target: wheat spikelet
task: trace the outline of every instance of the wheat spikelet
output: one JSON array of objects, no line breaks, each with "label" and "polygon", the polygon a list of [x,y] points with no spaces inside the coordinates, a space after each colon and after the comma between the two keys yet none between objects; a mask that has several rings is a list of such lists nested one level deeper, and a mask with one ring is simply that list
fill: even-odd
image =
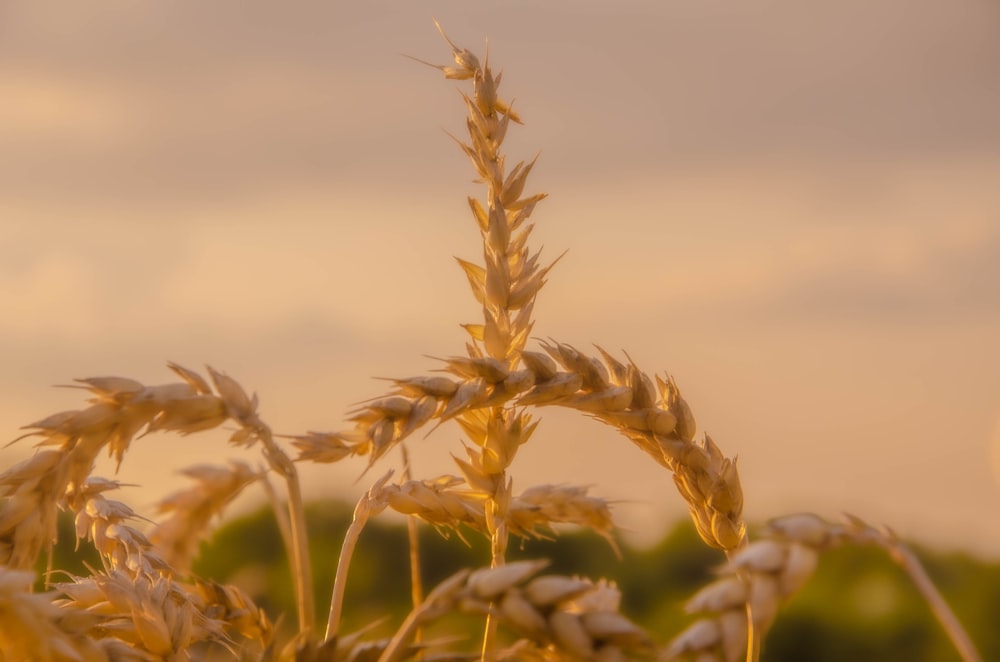
[{"label": "wheat spikelet", "polygon": [[76,513],[75,522],[77,541],[84,538],[90,539],[100,554],[106,570],[126,570],[133,573],[169,573],[174,571],[167,560],[158,553],[144,534],[127,523],[131,520],[141,519],[127,504],[105,498],[103,491],[118,488],[117,482],[91,477],[67,501],[67,505]]}]

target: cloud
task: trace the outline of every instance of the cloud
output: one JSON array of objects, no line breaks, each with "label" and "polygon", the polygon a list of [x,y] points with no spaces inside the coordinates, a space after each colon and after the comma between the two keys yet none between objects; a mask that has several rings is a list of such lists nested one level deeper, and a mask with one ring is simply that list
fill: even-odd
[{"label": "cloud", "polygon": [[[174,207],[195,201],[242,199],[261,189],[320,188],[332,181],[431,181],[444,166],[436,156],[449,153],[436,128],[459,121],[460,109],[437,74],[400,57],[401,51],[444,61],[448,52],[432,30],[429,9],[407,2],[386,13],[383,3],[303,4],[278,9],[261,2],[243,3],[240,10],[182,1],[165,5],[113,5],[117,11],[12,8],[5,17],[4,49],[0,54],[0,91],[8,101],[0,115],[0,198],[40,202],[56,195],[72,204]],[[808,8],[787,0],[770,12],[758,13],[717,3],[673,4],[645,1],[613,4],[442,4],[440,17],[456,37],[478,47],[486,34],[535,135],[543,136],[547,159],[562,177],[643,171],[652,166],[690,167],[702,162],[763,162],[781,158],[861,160],[883,154],[1000,153],[1000,40],[990,7],[955,2],[947,10],[932,1],[846,2]]]}]

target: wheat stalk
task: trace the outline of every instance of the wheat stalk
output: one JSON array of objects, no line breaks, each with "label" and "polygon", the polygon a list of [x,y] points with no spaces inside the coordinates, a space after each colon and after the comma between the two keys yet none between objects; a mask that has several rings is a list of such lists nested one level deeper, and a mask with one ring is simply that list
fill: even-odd
[{"label": "wheat stalk", "polygon": [[78,508],[88,501],[80,497],[98,455],[104,447],[120,463],[133,439],[159,430],[189,434],[217,427],[229,419],[240,425],[229,441],[245,448],[260,442],[266,462],[287,481],[293,553],[292,561],[299,602],[300,629],[311,632],[314,615],[311,574],[308,557],[303,505],[297,472],[292,462],[274,441],[270,428],[257,415],[257,398],[249,396],[232,377],[208,367],[211,384],[198,373],[173,363],[167,365],[184,381],[148,386],[127,377],[102,377],[77,380],[77,387],[91,392],[91,405],[84,409],[61,412],[24,427],[30,431],[21,437],[40,436],[39,446],[58,446],[57,451],[43,451],[0,476],[0,485],[8,497],[0,514],[0,560],[14,568],[30,567],[44,546],[54,543],[56,507]]},{"label": "wheat stalk", "polygon": [[[467,108],[468,143],[456,141],[470,160],[486,190],[485,204],[469,197],[469,204],[482,236],[484,263],[482,267],[459,260],[468,277],[475,297],[482,306],[483,324],[465,325],[472,339],[467,348],[469,359],[491,358],[502,370],[516,365],[533,325],[531,316],[536,296],[550,267],[538,266],[539,254],[530,252],[527,242],[533,226],[525,223],[544,194],[522,197],[527,178],[535,162],[519,162],[507,172],[502,146],[510,121],[519,122],[519,118],[497,94],[501,76],[494,75],[487,60],[482,63],[472,52],[455,45],[435,21],[441,35],[451,48],[456,67],[438,66],[447,79],[472,80],[473,95],[462,94]],[[520,414],[498,403],[491,407],[477,465],[482,479],[479,483],[486,497],[482,508],[491,541],[491,566],[504,565],[509,536],[508,515],[512,494],[512,482],[506,474],[518,447],[527,440],[526,426]],[[496,625],[491,615],[487,620],[483,643],[483,660],[490,659]]]}]

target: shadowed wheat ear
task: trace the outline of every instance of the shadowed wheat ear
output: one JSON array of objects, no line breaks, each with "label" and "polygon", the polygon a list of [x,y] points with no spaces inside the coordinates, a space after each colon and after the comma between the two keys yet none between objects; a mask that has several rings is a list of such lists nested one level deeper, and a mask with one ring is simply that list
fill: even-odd
[{"label": "shadowed wheat ear", "polygon": [[832,524],[813,514],[796,514],[775,519],[768,524],[764,538],[751,543],[733,555],[720,570],[720,578],[697,593],[686,604],[687,612],[706,615],[674,639],[665,651],[665,659],[720,660],[734,662],[742,659],[747,642],[747,606],[752,617],[752,626],[758,638],[762,638],[774,622],[781,604],[802,587],[813,575],[822,552],[845,543],[875,545],[883,548],[908,574],[929,605],[964,661],[978,662],[981,658],[957,619],[926,574],[915,555],[889,530],[881,531],[852,516],[846,516],[845,524]]}]

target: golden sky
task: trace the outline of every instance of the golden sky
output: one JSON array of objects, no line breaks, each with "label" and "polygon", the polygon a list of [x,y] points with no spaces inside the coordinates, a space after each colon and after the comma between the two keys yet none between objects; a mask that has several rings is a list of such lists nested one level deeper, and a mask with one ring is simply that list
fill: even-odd
[{"label": "golden sky", "polygon": [[[580,346],[627,350],[646,371],[674,374],[700,422],[726,452],[739,456],[750,521],[808,509],[832,518],[847,510],[924,541],[1000,555],[1000,52],[1000,7],[991,0],[846,0],[835,3],[629,0],[622,2],[122,2],[5,4],[0,11],[0,426],[13,439],[21,425],[80,403],[78,392],[49,388],[77,377],[120,373],[151,383],[171,380],[165,361],[223,369],[260,394],[263,416],[281,433],[339,429],[350,405],[385,388],[370,377],[421,375],[437,365],[425,356],[462,353],[464,323],[480,315],[452,256],[479,259],[478,235],[464,198],[477,192],[470,166],[445,133],[464,129],[457,85],[400,54],[445,63],[450,53],[431,23],[436,17],[458,43],[489,55],[527,125],[513,130],[507,143],[512,160],[542,154],[528,187],[552,195],[536,210],[536,241],[551,259],[568,249],[538,299],[536,334]],[[593,484],[595,493],[617,501],[622,524],[647,539],[685,512],[668,475],[615,433],[580,417],[541,409],[543,424],[514,467],[515,488],[546,482]],[[188,464],[240,456],[217,437],[152,436],[138,441],[120,476],[148,487],[121,495],[142,510],[179,482],[170,473]],[[360,464],[304,468],[309,494],[360,495]],[[418,476],[453,471],[447,453],[461,450],[457,428],[412,443]],[[29,441],[0,452],[7,463],[31,453]]]}]

